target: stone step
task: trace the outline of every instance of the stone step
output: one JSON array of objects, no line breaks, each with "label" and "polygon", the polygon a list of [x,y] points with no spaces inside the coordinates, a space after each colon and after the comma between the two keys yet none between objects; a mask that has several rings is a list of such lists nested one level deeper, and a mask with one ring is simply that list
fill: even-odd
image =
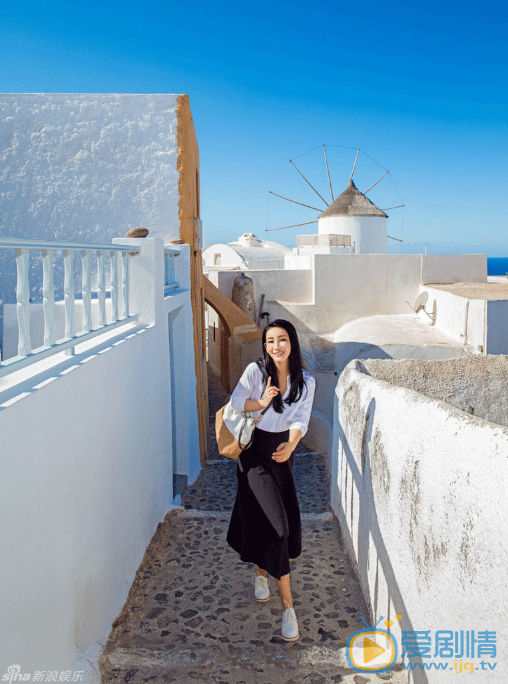
[{"label": "stone step", "polygon": [[[197,517],[203,517],[218,516],[229,519],[231,515],[231,511],[222,511],[201,509],[187,508],[178,505],[177,509],[179,514]],[[301,513],[300,518],[302,520],[333,521],[335,517],[332,511],[328,510],[320,513],[314,513],[310,512],[306,513]]]},{"label": "stone step", "polygon": [[350,667],[347,661],[345,648],[334,649],[323,646],[304,646],[300,642],[288,643],[281,640],[282,648],[260,642],[256,651],[247,651],[242,648],[224,645],[182,650],[161,650],[117,648],[103,653],[101,660],[102,682],[124,681],[136,684],[149,681],[155,684],[159,682],[220,682],[224,684],[297,684],[309,682],[315,684],[342,683],[361,684],[387,682],[394,684],[407,684],[408,673],[399,666],[389,672],[377,673],[360,672]]}]

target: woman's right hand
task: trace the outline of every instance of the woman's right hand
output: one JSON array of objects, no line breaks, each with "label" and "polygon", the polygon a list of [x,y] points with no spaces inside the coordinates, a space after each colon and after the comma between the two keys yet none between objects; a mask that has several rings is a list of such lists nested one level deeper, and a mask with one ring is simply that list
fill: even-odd
[{"label": "woman's right hand", "polygon": [[263,405],[264,408],[266,408],[277,394],[280,391],[278,387],[271,385],[271,377],[269,377],[268,380],[263,397],[260,401]]}]

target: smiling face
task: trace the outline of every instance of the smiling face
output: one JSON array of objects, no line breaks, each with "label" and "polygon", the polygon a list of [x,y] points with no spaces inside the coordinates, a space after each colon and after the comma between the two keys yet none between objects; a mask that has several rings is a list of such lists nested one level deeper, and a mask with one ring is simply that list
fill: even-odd
[{"label": "smiling face", "polygon": [[268,330],[266,335],[265,348],[268,354],[279,368],[285,368],[289,363],[289,359],[291,351],[291,345],[288,333],[282,327],[273,327]]}]

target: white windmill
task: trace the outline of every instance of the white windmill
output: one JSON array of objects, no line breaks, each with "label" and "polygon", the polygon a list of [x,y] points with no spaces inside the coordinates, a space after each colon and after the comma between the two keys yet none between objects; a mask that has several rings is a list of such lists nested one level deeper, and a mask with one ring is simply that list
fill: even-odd
[{"label": "white windmill", "polygon": [[399,205],[382,210],[365,195],[390,172],[387,171],[364,192],[359,191],[352,179],[356,166],[360,149],[358,148],[348,187],[335,199],[333,193],[327,160],[325,147],[323,143],[323,149],[332,203],[328,203],[303,175],[291,160],[289,161],[300,175],[324,203],[326,207],[323,211],[318,208],[298,202],[269,191],[273,195],[302,206],[321,212],[316,220],[300,224],[267,230],[277,230],[318,223],[318,235],[299,235],[297,239],[297,254],[303,255],[312,253],[333,254],[387,254],[387,238],[402,241],[387,235],[387,210],[405,206]]}]

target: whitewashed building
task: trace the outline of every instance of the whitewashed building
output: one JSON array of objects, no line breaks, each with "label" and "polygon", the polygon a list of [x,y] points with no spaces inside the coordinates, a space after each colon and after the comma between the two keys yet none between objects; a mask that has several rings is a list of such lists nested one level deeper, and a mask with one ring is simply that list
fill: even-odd
[{"label": "whitewashed building", "polygon": [[286,268],[295,268],[310,267],[310,261],[308,257],[312,254],[387,254],[387,214],[368,199],[365,194],[359,192],[352,178],[345,191],[332,202],[318,217],[318,234],[312,235],[297,235],[297,247],[293,249],[293,253],[301,258],[286,258]]},{"label": "whitewashed building", "polygon": [[318,235],[340,235],[349,236],[353,254],[387,254],[387,214],[368,199],[365,194],[359,191],[351,178],[347,189],[318,217]]},{"label": "whitewashed building", "polygon": [[[201,251],[198,150],[188,95],[52,94],[1,94],[0,99],[0,305],[3,340],[0,367],[0,438],[2,461],[2,492],[0,498],[0,550],[7,562],[0,569],[3,619],[0,634],[2,671],[17,662],[29,673],[46,666],[86,671],[86,681],[99,673],[92,668],[119,612],[154,531],[170,509],[178,505],[182,485],[194,483],[206,458],[208,418]],[[141,225],[150,231],[148,237],[126,238],[126,232]]]},{"label": "whitewashed building", "polygon": [[276,242],[261,240],[253,233],[244,233],[235,241],[229,243],[208,245],[203,251],[203,264],[205,274],[214,268],[240,270],[249,269],[272,269],[283,268],[285,255],[293,253],[291,249]]},{"label": "whitewashed building", "polygon": [[[66,250],[89,260],[92,251],[110,249],[119,255],[119,283],[112,297],[86,298],[74,311],[72,292],[67,289],[64,302],[53,301],[49,269],[44,269],[45,302],[43,328],[48,343],[23,351],[0,363],[0,437],[2,461],[2,489],[0,499],[0,551],[10,561],[0,566],[3,617],[0,629],[0,659],[5,670],[11,663],[22,663],[25,670],[35,672],[43,662],[61,663],[64,669],[88,671],[107,638],[154,531],[170,509],[180,502],[175,497],[179,474],[191,484],[201,471],[191,295],[190,245],[165,247],[161,238],[140,239],[118,238],[111,243],[66,243]],[[19,300],[20,328],[9,329],[6,342],[9,348],[26,341],[32,317],[40,315],[26,297]],[[17,250],[21,268],[19,290],[27,293],[28,273],[22,268],[23,252],[38,249],[30,240],[19,239],[10,247],[0,239],[0,250]],[[165,270],[167,259],[174,260],[174,268]],[[62,244],[47,243],[48,253]]]},{"label": "whitewashed building", "polygon": [[[199,380],[196,395],[199,411],[200,458],[205,462],[208,430],[207,388],[205,351],[201,343],[204,333],[204,309],[201,254],[202,234],[200,211],[199,152],[188,95],[166,93],[156,94],[2,93],[0,97],[0,237],[79,243],[108,243],[140,225],[149,230],[149,237],[161,239],[165,245],[190,244],[190,269],[198,274],[191,281],[191,304],[196,323],[194,330],[195,369]],[[13,351],[8,341],[2,344],[2,329],[16,320],[16,266],[14,250],[0,249],[0,315],[0,348],[4,348],[3,359]],[[43,259],[41,250],[31,249],[28,261],[30,300],[35,305],[31,331],[35,347],[42,342],[42,279]],[[58,249],[52,266],[56,300],[64,299],[64,257]],[[81,306],[82,274],[76,251],[76,267],[72,271],[77,317]],[[97,260],[92,256],[89,265],[92,282],[97,276]],[[110,275],[110,255],[104,254],[105,279]]]}]

